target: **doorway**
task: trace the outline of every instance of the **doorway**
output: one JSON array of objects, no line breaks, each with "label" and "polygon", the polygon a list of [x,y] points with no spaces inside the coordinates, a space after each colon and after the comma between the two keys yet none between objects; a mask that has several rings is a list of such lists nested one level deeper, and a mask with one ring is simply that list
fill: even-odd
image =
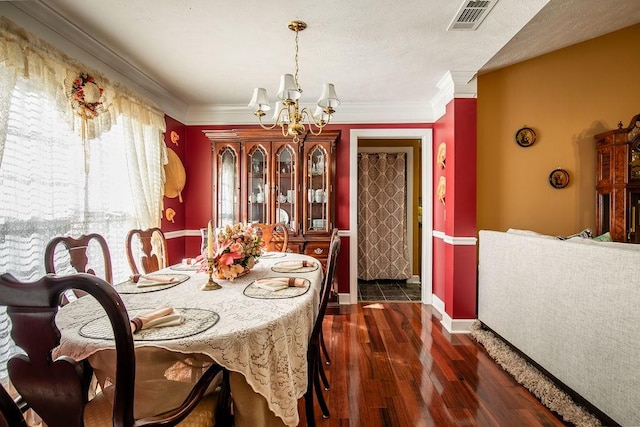
[{"label": "doorway", "polygon": [[357,202],[358,218],[357,232],[358,236],[358,302],[387,301],[420,301],[419,240],[415,232],[418,228],[417,208],[419,197],[419,182],[414,181],[414,174],[420,170],[420,139],[387,140],[360,139],[358,143],[358,198]]},{"label": "doorway", "polygon": [[432,136],[432,129],[353,129],[350,133],[350,203],[353,208],[350,211],[349,249],[350,255],[350,273],[349,282],[350,288],[349,295],[340,295],[340,303],[356,304],[358,299],[358,268],[357,264],[358,242],[357,229],[358,224],[357,199],[358,201],[357,174],[358,143],[360,139],[420,139],[420,152],[422,167],[420,176],[422,208],[418,219],[424,226],[420,228],[418,238],[421,255],[418,260],[421,274],[421,301],[425,304],[432,304],[432,196],[433,192],[432,183],[432,149],[433,145]]}]

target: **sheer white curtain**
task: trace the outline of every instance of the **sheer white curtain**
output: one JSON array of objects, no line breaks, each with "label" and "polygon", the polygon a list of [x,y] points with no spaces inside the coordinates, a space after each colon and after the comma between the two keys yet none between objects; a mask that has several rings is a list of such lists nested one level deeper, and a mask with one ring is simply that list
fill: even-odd
[{"label": "sheer white curtain", "polygon": [[[132,228],[146,228],[160,225],[166,151],[162,136],[165,126],[163,113],[128,89],[67,57],[48,44],[17,27],[5,18],[0,16],[0,207],[0,274],[9,272],[24,280],[32,280],[44,275],[44,249],[50,238],[59,235],[78,235],[96,232],[104,236],[109,246],[113,263],[114,282],[121,281],[130,274],[125,257],[124,245],[126,233]],[[68,91],[69,77],[77,76],[83,71],[95,77],[103,89],[104,110],[94,118],[82,120],[71,104]],[[15,350],[8,334],[9,323],[3,307],[0,311],[0,380],[5,377],[6,358]]]}]

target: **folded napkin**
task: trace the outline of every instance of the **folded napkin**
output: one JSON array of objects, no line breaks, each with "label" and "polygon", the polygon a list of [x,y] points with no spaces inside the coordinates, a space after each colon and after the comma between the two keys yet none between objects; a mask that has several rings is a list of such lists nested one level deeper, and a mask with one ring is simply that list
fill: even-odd
[{"label": "folded napkin", "polygon": [[202,255],[197,256],[199,257],[193,258],[185,258],[182,260],[182,264],[187,265],[198,265],[202,262],[204,258],[203,259]]},{"label": "folded napkin", "polygon": [[306,267],[315,267],[315,263],[311,261],[302,260],[304,261],[284,261],[277,264],[276,266],[279,270],[294,271],[299,270]]},{"label": "folded napkin", "polygon": [[266,278],[254,281],[255,286],[266,290],[273,291],[277,291],[291,287],[304,287],[306,284],[306,280],[299,278]]},{"label": "folded napkin", "polygon": [[131,275],[130,280],[137,284],[138,287],[154,286],[161,285],[169,284],[175,282],[177,279],[171,276],[149,275]]},{"label": "folded napkin", "polygon": [[166,306],[151,310],[145,311],[140,313],[130,321],[132,332],[136,333],[142,330],[157,327],[175,326],[184,323],[184,318],[181,314],[177,312],[171,307]]}]

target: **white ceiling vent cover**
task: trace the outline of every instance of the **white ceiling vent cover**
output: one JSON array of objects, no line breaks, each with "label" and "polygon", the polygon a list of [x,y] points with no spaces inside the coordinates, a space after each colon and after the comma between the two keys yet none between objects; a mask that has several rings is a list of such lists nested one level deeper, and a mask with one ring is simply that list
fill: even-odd
[{"label": "white ceiling vent cover", "polygon": [[447,31],[454,30],[476,30],[483,21],[493,7],[494,7],[498,0],[487,0],[471,1],[465,0],[447,29]]}]

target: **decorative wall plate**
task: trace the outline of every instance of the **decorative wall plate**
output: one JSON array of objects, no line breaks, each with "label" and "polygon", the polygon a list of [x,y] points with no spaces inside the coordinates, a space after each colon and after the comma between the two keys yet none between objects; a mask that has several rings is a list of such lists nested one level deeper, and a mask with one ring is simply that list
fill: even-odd
[{"label": "decorative wall plate", "polygon": [[180,202],[182,203],[182,197],[181,193],[184,188],[186,181],[186,171],[177,153],[170,148],[167,148],[168,162],[164,167],[166,179],[164,190],[165,197],[172,198],[178,197]]},{"label": "decorative wall plate", "polygon": [[528,147],[534,144],[536,140],[536,134],[534,130],[528,127],[523,127],[516,132],[515,137],[516,142],[522,147]]},{"label": "decorative wall plate", "polygon": [[438,147],[437,154],[437,163],[440,167],[440,168],[444,169],[446,165],[446,144],[445,142],[441,142]]},{"label": "decorative wall plate", "polygon": [[565,170],[560,168],[557,168],[550,173],[549,178],[549,182],[551,186],[557,189],[565,188],[568,184],[570,179],[569,173]]}]

